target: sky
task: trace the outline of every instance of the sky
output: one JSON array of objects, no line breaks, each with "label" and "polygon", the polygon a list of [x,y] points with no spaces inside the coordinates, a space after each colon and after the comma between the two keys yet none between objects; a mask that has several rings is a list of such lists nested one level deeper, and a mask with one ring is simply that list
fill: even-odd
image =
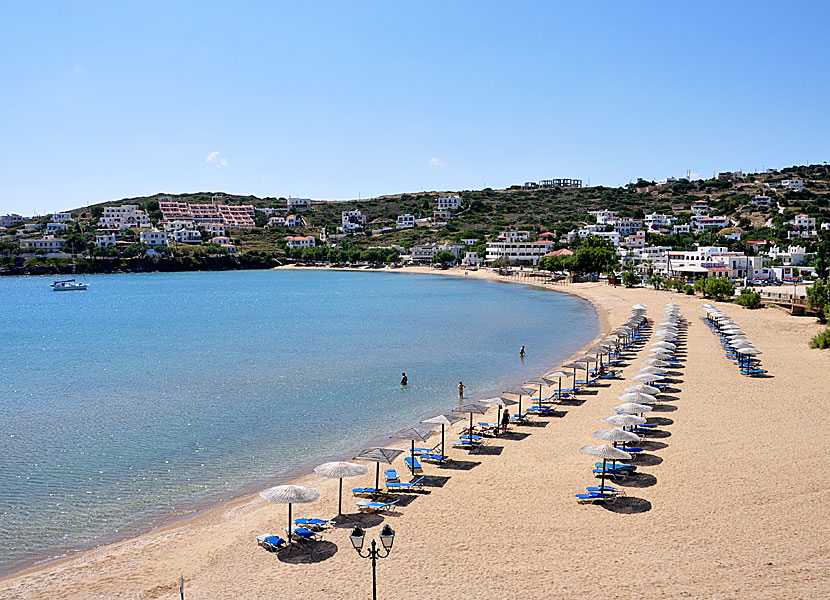
[{"label": "sky", "polygon": [[347,200],[401,192],[498,188],[548,178],[580,178],[593,185],[619,186],[633,180],[678,176],[709,177],[718,170],[747,171],[830,160],[830,79],[828,75],[830,3],[609,1],[577,2],[538,1],[271,2],[49,2],[0,0],[0,213],[43,214],[131,196],[202,191]]}]

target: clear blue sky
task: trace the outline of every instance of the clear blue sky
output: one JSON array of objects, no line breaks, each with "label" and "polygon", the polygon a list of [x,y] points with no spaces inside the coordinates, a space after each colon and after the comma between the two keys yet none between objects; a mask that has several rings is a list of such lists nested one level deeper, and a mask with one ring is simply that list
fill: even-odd
[{"label": "clear blue sky", "polygon": [[619,185],[635,179],[742,170],[830,160],[830,35],[830,5],[825,2],[504,2],[443,0],[435,2],[23,2],[0,0],[0,138],[0,212],[41,213],[136,195],[204,191],[338,200],[407,191],[502,187],[540,178],[579,177],[596,184]]}]

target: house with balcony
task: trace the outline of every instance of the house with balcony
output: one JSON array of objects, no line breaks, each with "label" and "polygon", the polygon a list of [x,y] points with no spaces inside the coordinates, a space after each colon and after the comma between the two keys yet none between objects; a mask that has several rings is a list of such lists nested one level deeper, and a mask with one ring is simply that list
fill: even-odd
[{"label": "house with balcony", "polygon": [[405,214],[401,215],[398,215],[395,228],[399,230],[415,228],[415,217],[410,214]]},{"label": "house with balcony", "polygon": [[152,226],[148,215],[136,205],[120,205],[118,206],[108,206],[103,208],[103,214],[99,221],[99,226],[105,228],[116,228],[123,231],[124,230],[136,228],[147,228]]},{"label": "house with balcony", "polygon": [[168,231],[149,230],[151,231],[140,231],[139,236],[140,242],[145,244],[151,248],[168,245]]},{"label": "house with balcony", "polygon": [[314,236],[289,236],[285,238],[288,247],[293,249],[300,248],[314,247],[316,245]]},{"label": "house with balcony", "polygon": [[437,206],[438,210],[444,210],[451,211],[458,210],[461,205],[461,198],[458,196],[449,196],[447,197],[439,197],[437,201]]},{"label": "house with balcony", "polygon": [[96,239],[95,243],[96,247],[103,248],[101,247],[115,246],[117,241],[117,235],[114,233],[100,233],[100,232],[96,234]]},{"label": "house with balcony", "polygon": [[766,195],[755,195],[751,200],[751,205],[762,206],[771,206],[771,198]]},{"label": "house with balcony", "polygon": [[528,240],[530,236],[530,232],[522,230],[523,231],[506,231],[500,232],[496,239],[506,241],[524,241]]},{"label": "house with balcony", "polygon": [[71,213],[67,212],[59,212],[51,214],[51,220],[54,222],[63,223],[67,223],[72,221],[72,217]]},{"label": "house with balcony", "polygon": [[367,222],[366,216],[362,214],[360,210],[356,209],[355,210],[343,211],[341,213],[341,225],[337,231],[347,234],[358,234],[362,233]]},{"label": "house with balcony", "polygon": [[21,250],[45,250],[48,252],[57,252],[63,250],[65,242],[65,240],[61,238],[57,238],[52,235],[45,235],[41,238],[31,239],[24,239],[20,240],[20,246]]},{"label": "house with balcony", "polygon": [[307,198],[295,198],[289,197],[287,200],[287,207],[289,212],[294,211],[303,211],[312,209],[312,204],[311,199]]},{"label": "house with balcony", "polygon": [[554,247],[554,242],[548,241],[538,241],[534,242],[524,241],[497,240],[487,243],[487,247],[486,262],[490,264],[503,258],[508,264],[536,266],[541,258],[545,256]]},{"label": "house with balcony", "polygon": [[786,180],[782,180],[780,183],[782,187],[790,191],[804,191],[804,183],[802,179],[788,179]]},{"label": "house with balcony", "polygon": [[11,227],[18,224],[23,223],[25,219],[21,215],[17,214],[8,214],[0,216],[0,226],[5,227]]},{"label": "house with balcony", "polygon": [[48,222],[45,227],[46,232],[54,234],[55,233],[62,232],[67,230],[68,226],[66,222]]}]

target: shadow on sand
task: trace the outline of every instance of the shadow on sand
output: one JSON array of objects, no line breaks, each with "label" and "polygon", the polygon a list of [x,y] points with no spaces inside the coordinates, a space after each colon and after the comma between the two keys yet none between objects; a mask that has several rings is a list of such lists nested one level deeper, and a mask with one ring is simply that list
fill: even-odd
[{"label": "shadow on sand", "polygon": [[621,514],[635,514],[647,512],[652,508],[651,502],[641,498],[627,496],[619,498],[612,503],[608,504],[603,503],[601,506],[610,512]]},{"label": "shadow on sand", "polygon": [[338,550],[338,546],[332,542],[328,541],[308,541],[293,544],[289,547],[277,552],[278,558],[280,562],[292,564],[309,564],[322,562],[334,556]]}]

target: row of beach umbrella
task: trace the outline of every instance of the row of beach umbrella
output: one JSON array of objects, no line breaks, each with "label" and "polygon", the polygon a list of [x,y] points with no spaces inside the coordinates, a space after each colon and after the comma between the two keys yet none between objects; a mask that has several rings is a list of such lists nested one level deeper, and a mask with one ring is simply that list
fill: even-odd
[{"label": "row of beach umbrella", "polygon": [[720,336],[721,342],[727,353],[727,357],[734,359],[741,372],[749,375],[764,372],[760,369],[752,369],[753,358],[763,353],[747,338],[746,334],[734,320],[711,304],[704,304],[703,307],[706,312],[705,320],[712,330]]}]

